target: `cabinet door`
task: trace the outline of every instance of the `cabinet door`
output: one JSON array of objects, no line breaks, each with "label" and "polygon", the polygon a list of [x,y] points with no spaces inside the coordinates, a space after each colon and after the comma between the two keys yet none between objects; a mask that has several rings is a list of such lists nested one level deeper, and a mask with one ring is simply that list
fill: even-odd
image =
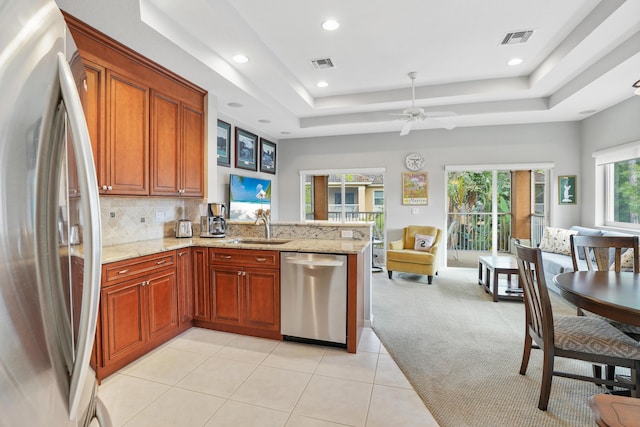
[{"label": "cabinet door", "polygon": [[105,365],[126,356],[142,347],[145,343],[147,334],[146,323],[143,318],[142,289],[142,279],[136,279],[105,288],[101,292],[101,302],[103,349],[103,358]]},{"label": "cabinet door", "polygon": [[211,283],[212,294],[212,321],[221,323],[238,325],[242,323],[241,306],[241,283],[243,283],[242,271],[237,268],[218,265],[214,265],[210,267],[209,275]]},{"label": "cabinet door", "polygon": [[193,320],[194,305],[193,302],[193,293],[191,249],[182,249],[177,251],[177,270],[178,292],[179,318],[179,324],[187,323]]},{"label": "cabinet door", "polygon": [[148,117],[149,91],[147,87],[119,74],[107,70],[107,112],[108,124],[107,129],[108,159],[108,184],[111,188],[108,194],[131,195],[149,195],[149,122]]},{"label": "cabinet door", "polygon": [[151,189],[150,194],[174,196],[181,195],[181,154],[180,133],[181,123],[180,116],[181,104],[176,100],[156,91],[152,91],[151,110]]},{"label": "cabinet door", "polygon": [[182,112],[182,166],[182,182],[181,187],[183,191],[182,195],[187,196],[202,197],[204,193],[204,112],[184,104]]},{"label": "cabinet door", "polygon": [[92,151],[97,173],[97,179],[100,192],[104,192],[101,187],[107,185],[105,173],[106,173],[105,130],[105,90],[106,72],[105,68],[89,60],[83,59],[85,66],[86,81],[85,91],[80,91],[82,103],[92,145]]},{"label": "cabinet door", "polygon": [[208,255],[207,248],[192,248],[193,264],[193,295],[194,319],[207,321],[211,320],[211,297],[209,280]]},{"label": "cabinet door", "polygon": [[244,287],[244,315],[245,325],[266,330],[280,331],[280,286],[279,271],[274,269],[246,268],[243,276],[245,280]]},{"label": "cabinet door", "polygon": [[178,294],[175,269],[171,269],[158,273],[150,275],[145,286],[148,304],[148,325],[149,339],[152,340],[178,327]]}]

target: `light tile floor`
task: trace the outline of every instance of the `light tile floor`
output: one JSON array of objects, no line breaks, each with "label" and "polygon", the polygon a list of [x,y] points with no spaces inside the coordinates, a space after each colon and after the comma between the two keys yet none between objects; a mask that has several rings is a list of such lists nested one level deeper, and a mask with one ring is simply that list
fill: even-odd
[{"label": "light tile floor", "polygon": [[114,426],[232,427],[316,427],[349,426],[384,427],[392,426],[413,427],[438,427],[437,423],[371,329],[365,329],[357,354],[349,354],[343,349],[249,337],[197,328],[193,328],[104,380],[98,392],[109,410]]}]

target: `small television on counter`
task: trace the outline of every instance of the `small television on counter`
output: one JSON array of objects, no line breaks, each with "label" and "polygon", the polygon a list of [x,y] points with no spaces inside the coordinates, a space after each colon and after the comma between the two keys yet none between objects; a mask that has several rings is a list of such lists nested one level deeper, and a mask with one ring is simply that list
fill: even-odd
[{"label": "small television on counter", "polygon": [[271,180],[267,179],[249,177],[239,175],[229,174],[229,219],[241,221],[256,221],[256,211],[259,209],[270,209],[271,199]]}]

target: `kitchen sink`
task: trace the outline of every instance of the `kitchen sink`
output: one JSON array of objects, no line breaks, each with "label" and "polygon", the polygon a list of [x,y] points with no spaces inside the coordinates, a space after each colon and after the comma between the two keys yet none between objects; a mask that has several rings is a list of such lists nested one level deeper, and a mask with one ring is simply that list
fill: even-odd
[{"label": "kitchen sink", "polygon": [[279,245],[284,244],[290,242],[290,240],[276,239],[271,239],[249,238],[243,238],[241,239],[233,239],[228,243],[241,244],[249,244],[272,245]]}]

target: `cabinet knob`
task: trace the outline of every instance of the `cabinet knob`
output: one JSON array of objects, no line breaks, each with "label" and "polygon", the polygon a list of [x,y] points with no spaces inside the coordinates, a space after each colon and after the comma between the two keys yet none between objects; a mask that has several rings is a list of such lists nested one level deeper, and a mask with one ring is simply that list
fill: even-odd
[{"label": "cabinet knob", "polygon": [[112,186],[107,186],[107,190],[111,191],[113,189]]},{"label": "cabinet knob", "polygon": [[239,271],[237,272],[238,276],[241,276],[243,272],[241,271]]},{"label": "cabinet knob", "polygon": [[128,272],[129,272],[130,269],[124,269],[126,270],[122,270],[117,273],[119,274],[124,274]]},{"label": "cabinet knob", "polygon": [[159,260],[161,261],[158,261],[157,260],[156,265],[160,265],[165,263],[168,261],[164,260]]},{"label": "cabinet knob", "polygon": [[262,257],[256,257],[255,260],[257,262],[266,262],[267,260],[266,258]]},{"label": "cabinet knob", "polygon": [[107,186],[105,185],[103,185],[101,189],[103,190],[107,190]]}]

